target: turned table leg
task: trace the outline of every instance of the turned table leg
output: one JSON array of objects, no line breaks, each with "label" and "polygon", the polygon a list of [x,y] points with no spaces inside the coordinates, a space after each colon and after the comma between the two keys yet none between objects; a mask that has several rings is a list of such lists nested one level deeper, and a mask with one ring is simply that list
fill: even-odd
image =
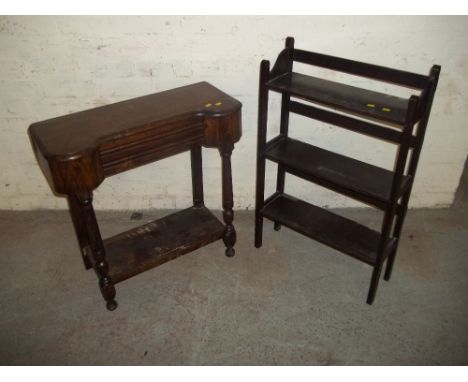
[{"label": "turned table leg", "polygon": [[106,302],[107,309],[112,310],[116,309],[117,303],[115,300],[116,291],[113,283],[108,274],[108,265],[105,256],[105,250],[93,207],[92,202],[92,192],[87,192],[77,196],[83,219],[92,255],[94,268],[99,278],[99,286],[102,294]]},{"label": "turned table leg", "polygon": [[234,146],[231,144],[220,147],[220,151],[222,162],[222,188],[223,218],[226,225],[223,236],[223,241],[226,247],[226,256],[231,257],[235,255],[234,245],[236,241],[236,232],[232,223],[234,215],[232,208],[233,208],[233,195],[232,184],[231,161],[231,154]]}]

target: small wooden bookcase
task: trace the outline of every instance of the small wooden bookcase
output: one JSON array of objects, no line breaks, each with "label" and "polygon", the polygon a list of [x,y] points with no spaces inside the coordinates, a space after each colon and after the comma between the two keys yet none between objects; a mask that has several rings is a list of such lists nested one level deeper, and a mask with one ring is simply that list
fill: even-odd
[{"label": "small wooden bookcase", "polygon": [[[260,66],[257,157],[255,245],[258,249],[262,244],[262,229],[264,217],[274,221],[276,231],[283,225],[356,258],[372,266],[373,273],[366,303],[373,304],[383,264],[387,260],[385,280],[390,278],[405,217],[441,67],[434,64],[427,76],[302,50],[294,48],[294,38],[287,37],[285,48],[279,55],[271,71],[269,61],[263,60]],[[294,113],[355,132],[383,140],[398,146],[393,172],[388,170],[290,138],[288,134],[289,113]],[[288,195],[284,192],[286,172],[370,205],[385,212],[380,233],[374,230],[324,209]],[[364,89],[302,74],[293,71],[293,62],[306,64],[414,89],[418,93],[407,99]],[[282,94],[280,135],[266,142],[269,90]],[[278,164],[276,192],[264,199],[265,163],[267,159]]]}]

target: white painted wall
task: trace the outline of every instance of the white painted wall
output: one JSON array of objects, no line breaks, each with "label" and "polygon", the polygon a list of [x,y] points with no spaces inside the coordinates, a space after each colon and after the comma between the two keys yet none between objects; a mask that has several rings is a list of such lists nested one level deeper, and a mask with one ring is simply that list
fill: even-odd
[{"label": "white painted wall", "polygon": [[[32,122],[204,80],[210,82],[243,102],[243,137],[233,152],[233,172],[235,209],[253,208],[254,200],[258,67],[262,59],[273,60],[283,47],[285,36],[295,36],[296,47],[426,74],[433,63],[442,65],[442,73],[411,202],[411,207],[448,206],[452,201],[468,150],[467,122],[468,118],[468,17],[220,17],[158,17],[1,17],[0,25],[0,209],[66,208],[65,200],[52,194],[34,158],[26,132],[27,127]],[[96,208],[105,209],[183,208],[191,203],[189,154],[181,155],[107,179],[95,194]],[[314,144],[391,168],[394,150],[390,145],[329,126],[320,126],[301,117],[294,117],[291,122],[291,134]],[[289,176],[286,181],[289,193],[324,206],[357,206],[356,202]],[[221,208],[220,155],[215,151],[204,149],[205,200],[209,207]],[[278,115],[279,97],[272,97],[270,127],[272,134],[278,131]],[[275,176],[273,164],[267,168],[268,191],[273,190]],[[370,85],[360,80],[359,85]]]}]

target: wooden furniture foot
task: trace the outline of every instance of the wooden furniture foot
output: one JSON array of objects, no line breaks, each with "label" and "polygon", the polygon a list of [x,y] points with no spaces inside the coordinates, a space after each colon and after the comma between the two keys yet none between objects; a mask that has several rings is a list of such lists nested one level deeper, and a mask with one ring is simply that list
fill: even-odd
[{"label": "wooden furniture foot", "polygon": [[367,300],[366,299],[367,304],[372,305],[374,301],[376,294],[377,288],[379,283],[382,266],[375,266],[372,274],[371,281],[368,293]]}]

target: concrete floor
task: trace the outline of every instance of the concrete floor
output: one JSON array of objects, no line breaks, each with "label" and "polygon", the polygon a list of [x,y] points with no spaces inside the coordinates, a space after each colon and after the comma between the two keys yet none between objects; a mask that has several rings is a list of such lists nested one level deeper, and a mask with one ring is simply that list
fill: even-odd
[{"label": "concrete floor", "polygon": [[[468,364],[468,214],[465,204],[461,207],[444,210],[413,210],[409,212],[392,279],[389,283],[382,280],[373,307],[365,303],[371,270],[368,266],[285,228],[278,232],[273,231],[272,223],[265,221],[264,246],[258,250],[253,247],[253,214],[249,212],[237,213],[235,219],[238,236],[235,258],[225,258],[222,242],[217,242],[117,285],[118,310],[111,312],[106,310],[93,272],[84,270],[67,212],[0,212],[0,364],[114,365],[118,364],[197,365],[323,365]],[[158,217],[158,213],[144,213],[140,221],[131,220],[129,212],[100,212],[98,216],[105,237]],[[339,212],[375,226],[381,217],[374,210],[340,210]]]}]

